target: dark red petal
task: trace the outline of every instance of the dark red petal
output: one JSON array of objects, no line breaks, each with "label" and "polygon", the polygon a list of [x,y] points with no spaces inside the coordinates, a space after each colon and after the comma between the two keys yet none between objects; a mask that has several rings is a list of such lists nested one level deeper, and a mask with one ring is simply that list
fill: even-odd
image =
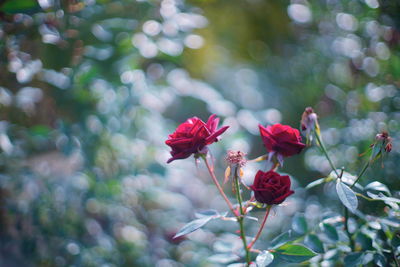
[{"label": "dark red petal", "polygon": [[273,202],[275,202],[272,204],[281,204],[286,198],[294,193],[295,192],[291,190],[287,192],[283,195],[277,198],[275,198]]},{"label": "dark red petal", "polygon": [[207,124],[207,128],[211,131],[209,132],[213,132],[217,129],[219,122],[219,118],[217,118],[215,114],[212,114],[207,121],[206,126]]},{"label": "dark red petal", "polygon": [[170,146],[185,144],[187,144],[191,142],[192,140],[192,138],[177,138],[173,139],[169,139],[165,141],[166,144]]},{"label": "dark red petal", "polygon": [[169,163],[175,160],[180,159],[184,159],[189,157],[189,155],[190,157],[192,153],[185,152],[181,152],[177,154],[172,157],[173,158],[168,159],[167,163]]},{"label": "dark red petal", "polygon": [[256,173],[255,178],[253,184],[253,186],[258,187],[259,187],[260,184],[262,184],[264,174],[266,174],[262,171],[260,170]]},{"label": "dark red petal", "polygon": [[216,138],[223,133],[229,128],[229,126],[225,126],[221,128],[208,137],[207,136],[206,143],[209,144],[210,144],[216,141]]}]

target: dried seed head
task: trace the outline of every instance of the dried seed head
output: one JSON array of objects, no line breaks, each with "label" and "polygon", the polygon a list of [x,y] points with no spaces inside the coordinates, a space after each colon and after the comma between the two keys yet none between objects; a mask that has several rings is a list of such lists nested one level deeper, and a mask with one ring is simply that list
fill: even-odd
[{"label": "dried seed head", "polygon": [[239,167],[243,167],[246,163],[247,161],[245,157],[246,154],[240,151],[234,151],[230,150],[227,152],[226,161],[227,161],[229,165],[238,165]]}]

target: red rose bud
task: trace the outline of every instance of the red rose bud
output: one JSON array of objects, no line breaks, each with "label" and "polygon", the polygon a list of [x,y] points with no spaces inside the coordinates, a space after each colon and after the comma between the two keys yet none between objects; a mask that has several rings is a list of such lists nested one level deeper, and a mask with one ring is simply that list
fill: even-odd
[{"label": "red rose bud", "polygon": [[301,127],[302,131],[306,131],[309,132],[313,130],[317,127],[318,123],[318,117],[317,115],[311,107],[307,107],[303,113],[302,116],[301,123]]},{"label": "red rose bud", "polygon": [[320,134],[319,131],[318,117],[317,115],[311,107],[307,107],[303,113],[302,115],[301,122],[301,129],[303,133],[306,137],[306,141],[307,145],[311,145],[313,134],[312,136],[313,131],[316,131],[316,134]]},{"label": "red rose bud", "polygon": [[269,153],[269,161],[275,153],[278,159],[282,166],[283,157],[288,157],[300,153],[305,146],[305,144],[301,143],[301,138],[300,133],[298,130],[286,125],[274,124],[275,125],[264,127],[259,125],[260,134],[264,144]]},{"label": "red rose bud", "polygon": [[196,117],[190,118],[183,123],[181,123],[172,135],[171,133],[165,143],[172,148],[171,153],[172,157],[166,162],[169,163],[177,159],[183,159],[187,158],[193,154],[200,153],[206,151],[206,146],[218,141],[220,135],[227,130],[230,126],[225,126],[219,129],[217,129],[219,122],[219,117],[218,119],[214,113],[208,119],[207,123]]},{"label": "red rose bud", "polygon": [[387,145],[386,143],[385,150],[388,154],[392,149],[392,143],[388,143]]},{"label": "red rose bud", "polygon": [[372,144],[370,145],[371,153],[370,158],[370,162],[374,162],[374,161],[382,156],[384,156],[384,153],[389,153],[392,149],[392,139],[386,131],[383,131],[383,132],[376,135],[375,139],[376,141]]},{"label": "red rose bud", "polygon": [[376,135],[376,137],[375,137],[378,142],[380,141],[382,146],[387,153],[389,153],[392,149],[392,139],[386,131],[383,131],[383,132]]},{"label": "red rose bud", "polygon": [[295,192],[290,190],[291,184],[290,178],[286,175],[282,176],[274,171],[263,172],[261,170],[257,172],[253,185],[249,187],[254,191],[255,198],[258,202],[270,205],[276,204],[280,204],[289,196]]}]

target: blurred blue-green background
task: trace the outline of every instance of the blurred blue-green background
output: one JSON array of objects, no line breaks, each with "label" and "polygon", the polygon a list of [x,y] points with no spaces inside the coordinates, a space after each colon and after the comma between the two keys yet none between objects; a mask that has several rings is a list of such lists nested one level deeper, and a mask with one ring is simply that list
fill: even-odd
[{"label": "blurred blue-green background", "polygon": [[[376,163],[365,179],[378,179],[394,190],[400,190],[398,145],[400,122],[400,3],[389,0],[320,0],[316,1],[226,0],[0,0],[0,266],[226,266],[225,262],[212,262],[207,259],[221,248],[221,239],[236,244],[237,238],[224,232],[235,232],[237,225],[233,222],[213,222],[184,239],[171,239],[178,229],[193,218],[196,210],[213,208],[223,212],[226,208],[201,164],[197,170],[193,158],[166,164],[170,152],[164,141],[178,124],[193,116],[206,120],[211,113],[219,115],[222,124],[231,126],[220,142],[209,147],[222,176],[225,167],[224,156],[227,149],[241,149],[252,159],[266,153],[258,134],[258,124],[284,123],[297,128],[304,108],[311,105],[319,115],[324,140],[337,166],[346,166],[346,172],[357,173],[363,158],[358,156],[368,149],[378,131],[387,130],[394,139],[394,148],[382,167],[380,162]],[[282,171],[291,173],[296,193],[274,212],[259,246],[290,226],[290,216],[299,211],[304,213],[308,220],[317,222],[323,214],[340,212],[337,199],[329,186],[307,191],[303,189],[306,184],[329,173],[331,168],[315,146],[286,161]],[[265,165],[253,163],[245,167],[245,179],[250,185],[253,174]],[[250,221],[247,225],[249,235],[254,235],[258,223]],[[232,192],[228,184],[225,191]]]}]

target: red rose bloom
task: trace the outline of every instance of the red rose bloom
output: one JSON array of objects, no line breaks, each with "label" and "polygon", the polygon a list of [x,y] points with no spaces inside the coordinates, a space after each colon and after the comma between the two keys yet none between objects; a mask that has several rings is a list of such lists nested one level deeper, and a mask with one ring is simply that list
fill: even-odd
[{"label": "red rose bloom", "polygon": [[263,203],[270,205],[282,203],[287,197],[294,193],[294,191],[290,190],[291,182],[289,176],[285,175],[283,176],[273,171],[264,172],[260,170],[257,173],[253,185],[249,187],[254,191],[255,198],[258,202]]},{"label": "red rose bloom", "polygon": [[262,138],[264,144],[270,154],[269,157],[270,159],[276,152],[278,160],[282,161],[282,157],[288,157],[300,153],[305,146],[305,144],[301,143],[301,138],[300,133],[298,130],[286,125],[274,124],[275,125],[264,127],[259,125],[260,134]]},{"label": "red rose bloom", "polygon": [[209,117],[209,118],[206,124],[200,119],[196,117],[190,118],[180,125],[178,127],[172,135],[171,133],[165,143],[172,148],[171,153],[172,157],[166,162],[169,163],[177,159],[183,159],[187,158],[192,154],[199,153],[208,145],[218,141],[218,136],[227,130],[230,126],[225,126],[217,130],[219,122],[219,117],[217,119],[215,114]]}]

